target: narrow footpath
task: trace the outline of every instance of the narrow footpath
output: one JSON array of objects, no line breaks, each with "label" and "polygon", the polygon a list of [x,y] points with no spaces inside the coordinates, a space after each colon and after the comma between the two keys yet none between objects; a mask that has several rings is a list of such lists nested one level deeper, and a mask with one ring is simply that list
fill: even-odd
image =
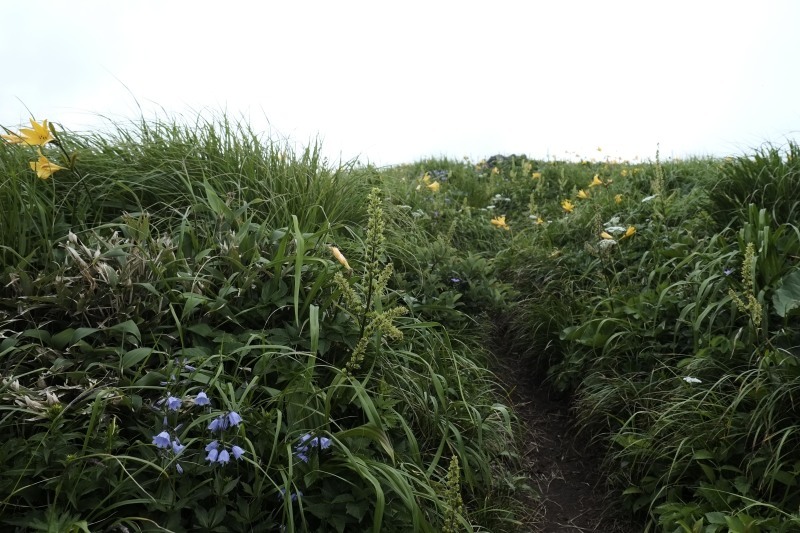
[{"label": "narrow footpath", "polygon": [[545,386],[538,382],[526,371],[524,362],[515,360],[512,355],[499,358],[497,374],[504,382],[511,402],[520,421],[521,430],[526,433],[520,440],[526,443],[522,451],[523,466],[540,498],[530,501],[531,512],[522,531],[538,533],[641,533],[642,526],[631,522],[616,506],[613,494],[609,493],[599,467],[602,457],[600,451],[592,448],[586,435],[579,435],[569,408],[568,401],[551,397]]}]

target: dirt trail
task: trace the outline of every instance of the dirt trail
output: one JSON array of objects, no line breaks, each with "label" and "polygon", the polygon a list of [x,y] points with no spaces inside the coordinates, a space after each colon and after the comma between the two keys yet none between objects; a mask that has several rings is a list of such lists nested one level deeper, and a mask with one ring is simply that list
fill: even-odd
[{"label": "dirt trail", "polygon": [[599,452],[590,447],[586,436],[577,435],[567,401],[551,398],[545,387],[531,379],[522,361],[510,360],[510,356],[499,363],[507,369],[497,371],[499,377],[504,380],[510,394],[510,399],[527,435],[523,436],[527,446],[522,450],[524,467],[540,498],[530,502],[532,512],[523,531],[542,533],[641,533],[643,526],[634,524],[615,508],[614,500],[606,488],[599,465],[602,458]]}]

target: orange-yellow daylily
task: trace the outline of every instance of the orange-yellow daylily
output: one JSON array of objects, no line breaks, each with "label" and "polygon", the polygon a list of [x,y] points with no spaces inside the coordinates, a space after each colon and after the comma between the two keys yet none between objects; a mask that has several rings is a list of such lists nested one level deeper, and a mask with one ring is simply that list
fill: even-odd
[{"label": "orange-yellow daylily", "polygon": [[349,271],[352,270],[348,262],[344,256],[339,249],[335,246],[330,246],[330,249],[335,259],[343,266]]},{"label": "orange-yellow daylily", "polygon": [[427,188],[433,192],[438,192],[440,188],[440,183],[438,182],[434,182],[427,184]]},{"label": "orange-yellow daylily", "polygon": [[622,237],[622,239],[633,236],[636,232],[636,228],[633,226],[629,226],[625,233]]},{"label": "orange-yellow daylily", "polygon": [[59,170],[63,170],[65,168],[49,161],[40,151],[38,160],[29,163],[31,169],[36,173],[39,178],[44,179],[50,178],[52,174]]},{"label": "orange-yellow daylily", "polygon": [[568,213],[572,212],[574,208],[574,205],[570,200],[566,199],[561,202],[561,206],[564,211]]},{"label": "orange-yellow daylily", "polygon": [[605,239],[606,240],[613,240],[613,236],[612,236],[608,233],[605,231],[604,231],[600,233],[601,238]]},{"label": "orange-yellow daylily", "polygon": [[590,189],[592,187],[604,185],[603,181],[599,179],[599,175],[595,174],[592,181],[589,185]]},{"label": "orange-yellow daylily", "polygon": [[0,136],[8,142],[16,144],[27,144],[33,146],[41,146],[55,140],[50,131],[47,119],[41,125],[32,119],[30,121],[32,128],[21,128],[19,134],[5,134]]},{"label": "orange-yellow daylily", "polygon": [[505,215],[501,216],[499,216],[492,219],[491,222],[494,226],[508,230],[510,229],[505,220]]},{"label": "orange-yellow daylily", "polygon": [[578,198],[583,199],[588,199],[589,197],[588,193],[584,192],[586,191],[582,189],[578,191],[577,196]]}]

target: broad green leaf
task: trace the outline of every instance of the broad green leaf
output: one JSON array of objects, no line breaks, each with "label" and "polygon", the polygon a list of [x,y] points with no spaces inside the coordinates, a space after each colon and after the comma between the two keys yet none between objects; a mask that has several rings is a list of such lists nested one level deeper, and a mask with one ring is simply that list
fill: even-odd
[{"label": "broad green leaf", "polygon": [[783,278],[778,289],[774,292],[772,300],[775,311],[779,316],[784,317],[794,309],[800,307],[800,269],[798,269]]},{"label": "broad green leaf", "polygon": [[726,523],[725,517],[724,513],[720,512],[708,512],[705,516],[710,524],[725,525]]},{"label": "broad green leaf", "polygon": [[714,459],[715,457],[713,453],[707,450],[703,449],[698,450],[694,453],[692,458],[695,460],[705,460]]},{"label": "broad green leaf", "polygon": [[194,333],[206,338],[210,338],[217,334],[208,324],[204,323],[198,323],[186,327],[186,330]]},{"label": "broad green leaf", "polygon": [[141,341],[141,334],[139,330],[137,325],[131,319],[126,321],[115,325],[108,328],[107,331],[121,332],[133,336],[138,345]]},{"label": "broad green leaf", "polygon": [[87,336],[97,332],[99,330],[95,328],[76,328],[78,329],[68,328],[52,336],[51,343],[52,341],[52,346],[58,349],[63,349],[76,343]]},{"label": "broad green leaf", "polygon": [[124,354],[121,359],[121,366],[124,368],[130,368],[139,363],[150,355],[154,350],[151,348],[147,348],[143,347],[141,348],[137,348],[129,351]]}]

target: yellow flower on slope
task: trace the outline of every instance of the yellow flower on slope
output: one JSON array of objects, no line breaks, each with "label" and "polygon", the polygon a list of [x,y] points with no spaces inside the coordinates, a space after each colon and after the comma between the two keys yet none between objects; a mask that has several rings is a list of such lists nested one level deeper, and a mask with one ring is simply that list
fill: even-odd
[{"label": "yellow flower on slope", "polygon": [[40,146],[55,140],[50,131],[48,125],[48,121],[45,119],[41,125],[32,119],[30,119],[31,129],[25,128],[21,128],[19,134],[8,134],[0,135],[2,138],[13,144],[27,144],[33,146]]},{"label": "yellow flower on slope", "polygon": [[621,239],[622,239],[633,236],[636,232],[636,228],[633,226],[629,226],[625,233],[622,237]]},{"label": "yellow flower on slope", "polygon": [[566,199],[561,202],[561,206],[562,208],[565,212],[570,213],[574,210],[574,205],[570,200]]},{"label": "yellow flower on slope", "polygon": [[333,255],[341,265],[345,267],[348,271],[352,270],[343,254],[341,252],[336,246],[330,246],[330,249]]},{"label": "yellow flower on slope", "polygon": [[582,189],[578,191],[577,196],[578,198],[583,199],[588,199],[589,197],[588,193],[584,192],[586,191]]},{"label": "yellow flower on slope", "polygon": [[65,168],[51,162],[39,151],[39,157],[37,161],[30,162],[30,168],[36,173],[39,178],[44,179],[50,178],[52,174],[59,170],[63,170]]},{"label": "yellow flower on slope", "polygon": [[510,229],[505,220],[505,215],[501,216],[499,216],[492,219],[491,222],[494,226],[508,230]]},{"label": "yellow flower on slope", "polygon": [[433,192],[438,192],[440,188],[440,183],[438,182],[432,182],[427,185],[427,188]]},{"label": "yellow flower on slope", "polygon": [[616,204],[620,204],[622,202],[623,198],[622,194],[616,194],[614,198]]},{"label": "yellow flower on slope", "polygon": [[534,179],[540,179],[542,175],[541,172],[533,172],[531,176],[533,180]]},{"label": "yellow flower on slope", "polygon": [[612,236],[608,233],[605,231],[604,231],[600,233],[601,238],[605,239],[606,240],[613,240],[613,236]]},{"label": "yellow flower on slope", "polygon": [[590,189],[592,187],[604,185],[603,181],[599,179],[599,175],[595,174],[592,181],[589,185]]}]

